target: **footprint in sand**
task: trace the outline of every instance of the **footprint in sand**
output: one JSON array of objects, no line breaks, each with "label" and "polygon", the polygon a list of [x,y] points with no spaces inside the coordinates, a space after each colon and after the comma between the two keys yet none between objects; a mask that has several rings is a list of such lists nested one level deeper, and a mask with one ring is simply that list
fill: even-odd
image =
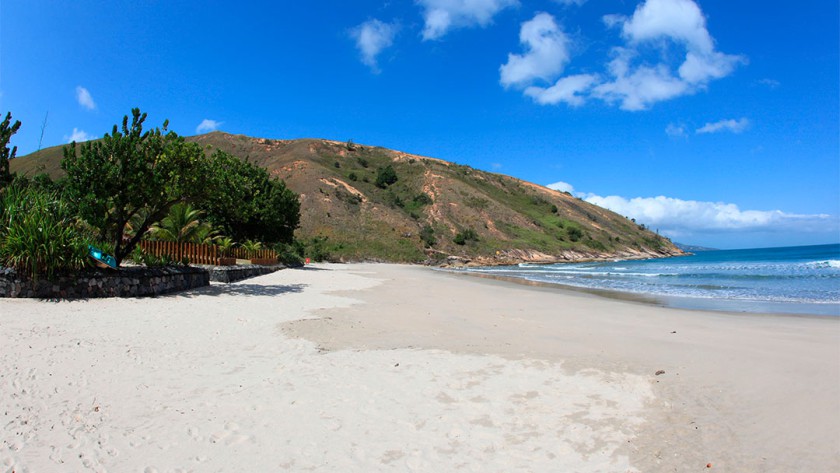
[{"label": "footprint in sand", "polygon": [[199,429],[195,427],[188,427],[187,432],[188,436],[193,440],[199,442],[203,440],[203,439],[200,434]]},{"label": "footprint in sand", "polygon": [[239,426],[234,423],[228,423],[222,432],[215,433],[210,436],[209,439],[211,443],[223,443],[228,446],[241,444],[252,440],[252,437],[239,432]]}]

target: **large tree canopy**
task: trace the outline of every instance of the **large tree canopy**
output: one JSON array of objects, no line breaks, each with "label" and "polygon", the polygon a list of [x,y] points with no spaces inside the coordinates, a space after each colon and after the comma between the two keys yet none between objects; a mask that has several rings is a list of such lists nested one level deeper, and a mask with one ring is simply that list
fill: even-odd
[{"label": "large tree canopy", "polygon": [[[113,242],[114,256],[118,264],[131,252],[151,225],[161,220],[175,203],[198,198],[203,192],[206,161],[199,146],[185,141],[175,133],[167,130],[168,121],[162,127],[144,132],[142,127],[147,115],[133,108],[130,125],[128,116],[124,117],[121,129],[116,126],[100,140],[83,143],[78,150],[75,142],[65,148],[62,168],[67,172],[66,189],[68,197],[76,204],[80,216],[91,225],[100,231],[100,239]],[[124,239],[127,223],[136,215],[144,216],[130,238]]]},{"label": "large tree canopy", "polygon": [[206,211],[207,216],[222,232],[238,241],[256,240],[268,243],[292,243],[294,230],[299,226],[300,205],[296,194],[289,190],[281,180],[272,179],[267,171],[218,149],[209,160],[207,179],[207,193],[198,206]]}]

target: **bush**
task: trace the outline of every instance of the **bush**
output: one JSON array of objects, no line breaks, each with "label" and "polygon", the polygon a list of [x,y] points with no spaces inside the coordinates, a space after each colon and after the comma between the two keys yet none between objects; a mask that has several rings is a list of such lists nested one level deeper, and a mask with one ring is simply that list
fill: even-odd
[{"label": "bush", "polygon": [[74,213],[70,205],[55,193],[38,188],[13,185],[5,189],[0,198],[0,216],[3,220],[0,224],[0,264],[12,267],[33,279],[44,277],[51,280],[55,274],[78,270],[88,264],[87,249],[89,238],[81,231]]},{"label": "bush", "polygon": [[419,206],[430,205],[434,202],[433,201],[432,198],[427,194],[422,192],[418,194],[413,198],[413,202]]},{"label": "bush", "polygon": [[168,255],[162,255],[159,257],[146,252],[139,246],[136,246],[129,257],[135,263],[144,265],[148,267],[156,267],[169,266],[174,264],[174,260]]},{"label": "bush", "polygon": [[296,240],[291,244],[287,244],[285,243],[276,245],[274,248],[278,256],[278,260],[283,264],[290,267],[298,267],[303,265],[304,261],[304,247],[302,243]]},{"label": "bush", "polygon": [[383,168],[379,168],[377,172],[377,177],[375,183],[376,186],[384,189],[398,181],[398,177],[395,171],[391,165],[388,165]]},{"label": "bush", "polygon": [[431,248],[438,242],[434,236],[434,230],[431,226],[427,224],[421,230],[419,235],[421,240],[424,242],[425,246]]},{"label": "bush", "polygon": [[582,238],[584,234],[582,230],[578,227],[569,225],[566,229],[567,234],[572,242],[577,242]]},{"label": "bush", "polygon": [[466,229],[456,235],[453,241],[458,245],[464,245],[470,241],[479,241],[478,235],[474,230],[470,229]]},{"label": "bush", "polygon": [[331,259],[331,255],[327,247],[328,237],[321,236],[312,238],[309,245],[306,248],[305,254],[314,261],[319,262]]}]

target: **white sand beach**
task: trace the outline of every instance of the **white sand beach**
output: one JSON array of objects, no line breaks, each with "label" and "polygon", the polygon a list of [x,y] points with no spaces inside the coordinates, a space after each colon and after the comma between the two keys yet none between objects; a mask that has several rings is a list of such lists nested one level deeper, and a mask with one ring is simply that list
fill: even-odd
[{"label": "white sand beach", "polygon": [[455,275],[417,266],[350,264],[314,266],[157,298],[72,301],[0,300],[0,414],[2,418],[0,472],[110,472],[349,471],[611,472],[714,471],[745,472],[840,472],[840,318],[731,314],[670,309],[561,290]]}]

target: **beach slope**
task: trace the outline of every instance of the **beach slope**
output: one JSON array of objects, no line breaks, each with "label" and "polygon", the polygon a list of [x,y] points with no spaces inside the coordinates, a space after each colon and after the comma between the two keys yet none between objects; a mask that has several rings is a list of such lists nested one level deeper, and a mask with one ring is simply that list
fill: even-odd
[{"label": "beach slope", "polygon": [[0,470],[5,471],[534,471],[624,472],[629,471],[840,471],[840,319],[682,311],[546,288],[466,277],[409,265],[315,265],[160,298],[49,302],[28,300],[0,300],[0,401],[3,419]]}]

